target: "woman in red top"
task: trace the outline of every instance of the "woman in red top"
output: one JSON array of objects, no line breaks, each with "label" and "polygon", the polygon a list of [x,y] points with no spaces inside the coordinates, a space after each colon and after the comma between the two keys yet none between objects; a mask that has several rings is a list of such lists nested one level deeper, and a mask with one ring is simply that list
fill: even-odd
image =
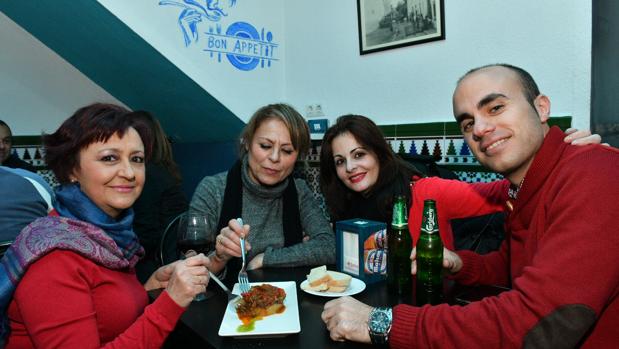
[{"label": "woman in red top", "polygon": [[[141,192],[145,176],[145,161],[151,149],[151,136],[147,127],[122,107],[105,104],[95,104],[80,109],[62,124],[55,133],[44,136],[47,163],[61,184],[56,193],[58,217],[46,217],[38,219],[23,230],[0,263],[0,304],[2,308],[0,330],[6,348],[100,348],[159,348],[195,295],[204,291],[208,281],[208,258],[200,255],[160,267],[143,286],[137,281],[134,265],[145,253],[132,229],[133,213],[131,207]],[[149,306],[146,291],[155,288],[166,288],[159,298]]]}]

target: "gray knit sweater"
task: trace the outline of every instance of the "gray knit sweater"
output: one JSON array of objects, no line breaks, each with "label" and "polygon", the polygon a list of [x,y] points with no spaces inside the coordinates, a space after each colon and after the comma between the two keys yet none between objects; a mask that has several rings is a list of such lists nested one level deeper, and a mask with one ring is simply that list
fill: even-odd
[{"label": "gray knit sweater", "polygon": [[[244,159],[242,167],[242,181],[243,185],[242,204],[242,220],[251,227],[247,238],[253,249],[248,253],[249,261],[257,254],[264,252],[263,267],[282,267],[308,265],[331,264],[335,263],[335,239],[333,231],[306,183],[300,179],[294,179],[297,190],[301,224],[305,235],[309,236],[309,241],[300,243],[292,246],[284,247],[284,238],[282,222],[283,200],[282,196],[290,178],[273,187],[267,187],[254,183],[249,177],[246,160]],[[199,184],[192,198],[189,209],[190,213],[199,213],[206,216],[211,234],[218,235],[217,226],[222,207],[226,183],[227,171],[213,176],[207,176]]]}]

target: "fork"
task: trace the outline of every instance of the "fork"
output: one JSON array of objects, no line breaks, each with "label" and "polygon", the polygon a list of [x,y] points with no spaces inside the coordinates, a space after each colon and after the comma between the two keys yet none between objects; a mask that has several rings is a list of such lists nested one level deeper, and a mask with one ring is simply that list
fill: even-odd
[{"label": "fork", "polygon": [[[250,291],[250,287],[246,270],[246,258],[245,241],[244,236],[240,238],[241,249],[242,265],[241,269],[238,274],[238,278],[239,288],[242,293],[246,293]],[[241,218],[237,218],[237,222],[243,227],[243,222]]]}]

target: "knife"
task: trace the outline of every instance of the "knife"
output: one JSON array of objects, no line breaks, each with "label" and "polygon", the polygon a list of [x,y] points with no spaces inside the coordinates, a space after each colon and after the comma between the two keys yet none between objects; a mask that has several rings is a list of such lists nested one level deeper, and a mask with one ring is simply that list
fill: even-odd
[{"label": "knife", "polygon": [[232,293],[228,287],[217,277],[210,271],[209,272],[209,277],[217,283],[226,293],[228,297],[228,301],[235,300],[235,302],[237,298],[240,298],[240,295],[236,295]]}]

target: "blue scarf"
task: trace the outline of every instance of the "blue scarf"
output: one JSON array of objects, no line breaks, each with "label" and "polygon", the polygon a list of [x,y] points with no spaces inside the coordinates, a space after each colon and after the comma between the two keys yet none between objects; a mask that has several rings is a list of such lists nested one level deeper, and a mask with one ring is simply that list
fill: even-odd
[{"label": "blue scarf", "polygon": [[138,260],[144,255],[144,251],[132,229],[133,209],[128,209],[116,220],[105,213],[92,202],[81,190],[77,184],[71,184],[59,188],[56,193],[56,211],[62,216],[39,218],[22,230],[0,262],[0,348],[4,347],[5,342],[10,330],[7,314],[8,307],[19,282],[30,265],[48,253],[56,249],[71,250],[108,268],[116,270],[134,267]]},{"label": "blue scarf", "polygon": [[56,192],[57,203],[55,208],[60,216],[86,222],[95,225],[107,233],[114,241],[123,253],[125,259],[129,260],[141,250],[139,257],[142,257],[144,253],[137,236],[133,231],[132,226],[134,215],[133,208],[126,209],[118,218],[114,219],[101,210],[92,200],[82,192],[78,184],[62,185]]}]

